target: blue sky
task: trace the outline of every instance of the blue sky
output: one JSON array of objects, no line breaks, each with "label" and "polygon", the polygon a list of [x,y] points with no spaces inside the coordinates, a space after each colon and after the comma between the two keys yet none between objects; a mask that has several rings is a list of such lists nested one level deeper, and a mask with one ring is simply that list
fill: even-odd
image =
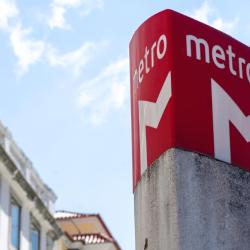
[{"label": "blue sky", "polygon": [[129,0],[125,1],[105,0],[46,0],[42,1],[20,0],[0,0],[0,87],[0,119],[9,128],[17,142],[31,160],[43,179],[58,194],[57,209],[75,211],[86,213],[100,213],[123,249],[134,250],[134,236],[131,152],[128,45],[133,33],[142,22],[152,15],[163,9],[170,8],[198,19],[232,35],[246,44],[250,43],[250,31],[249,2],[245,0],[239,1],[165,1]]}]

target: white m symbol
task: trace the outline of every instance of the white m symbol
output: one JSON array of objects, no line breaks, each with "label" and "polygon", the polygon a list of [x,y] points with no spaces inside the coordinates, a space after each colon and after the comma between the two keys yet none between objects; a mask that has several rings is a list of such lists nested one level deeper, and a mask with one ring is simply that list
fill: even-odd
[{"label": "white m symbol", "polygon": [[213,118],[214,140],[214,146],[215,158],[231,163],[230,133],[229,128],[229,122],[231,122],[237,129],[245,140],[248,142],[250,141],[250,116],[245,116],[241,110],[238,106],[233,100],[223,89],[215,80],[211,79],[212,93],[212,100]]},{"label": "white m symbol", "polygon": [[146,101],[138,101],[139,109],[139,115],[140,149],[140,154],[141,176],[146,169],[147,167],[147,149],[146,130],[146,126],[157,128],[166,107],[170,99],[172,94],[171,87],[171,72],[169,72],[165,80],[161,90],[155,103]]}]

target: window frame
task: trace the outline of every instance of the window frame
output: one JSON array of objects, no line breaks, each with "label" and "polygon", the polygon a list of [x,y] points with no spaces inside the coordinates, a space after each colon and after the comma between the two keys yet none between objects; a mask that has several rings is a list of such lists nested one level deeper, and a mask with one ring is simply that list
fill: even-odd
[{"label": "window frame", "polygon": [[[30,225],[30,250],[41,250],[41,227],[38,221],[31,215],[30,218],[31,216]],[[32,242],[33,229],[37,230],[38,234],[38,244],[36,249],[33,249],[33,240]]]},{"label": "window frame", "polygon": [[[49,230],[46,234],[46,250],[53,250],[55,245],[55,239],[54,234],[50,231]],[[52,243],[52,245],[49,244]]]},{"label": "window frame", "polygon": [[[21,227],[22,219],[22,206],[21,202],[19,202],[17,198],[12,194],[11,194],[9,198],[9,244],[11,249],[16,250],[20,250],[21,246],[21,231],[22,225]],[[14,245],[12,241],[13,226],[12,221],[13,223],[12,208],[14,204],[19,209],[18,218],[18,241],[17,246]]]}]

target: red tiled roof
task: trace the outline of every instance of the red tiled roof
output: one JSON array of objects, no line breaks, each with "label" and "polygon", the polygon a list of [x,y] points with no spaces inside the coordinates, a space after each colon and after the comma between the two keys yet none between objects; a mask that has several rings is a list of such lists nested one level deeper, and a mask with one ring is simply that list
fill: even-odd
[{"label": "red tiled roof", "polygon": [[82,244],[100,244],[110,242],[114,244],[116,246],[117,250],[121,249],[117,242],[113,237],[111,233],[102,218],[99,214],[86,214],[74,212],[64,211],[57,211],[55,215],[54,214],[55,219],[59,221],[61,220],[65,220],[77,218],[96,217],[97,217],[102,225],[106,231],[108,235],[109,236],[104,236],[104,235],[100,233],[85,234],[81,234],[69,235],[66,231],[65,233],[71,240],[72,241],[80,241],[84,243]]},{"label": "red tiled roof", "polygon": [[95,214],[86,214],[74,212],[62,211],[57,211],[54,216],[56,220],[66,220],[72,218],[82,218],[91,217],[95,216],[95,217],[99,215]]},{"label": "red tiled roof", "polygon": [[99,233],[94,233],[96,234],[79,234],[71,235],[71,239],[74,241],[82,241],[84,245],[91,244],[99,244],[109,242],[113,242],[113,239],[109,239],[103,235]]}]

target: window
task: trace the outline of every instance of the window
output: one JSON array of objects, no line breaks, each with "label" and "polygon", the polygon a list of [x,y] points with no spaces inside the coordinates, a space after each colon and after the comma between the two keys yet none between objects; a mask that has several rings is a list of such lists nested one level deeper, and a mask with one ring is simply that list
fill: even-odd
[{"label": "window", "polygon": [[49,233],[47,233],[46,246],[46,250],[53,250],[54,242],[52,235]]},{"label": "window", "polygon": [[20,231],[21,213],[21,206],[17,203],[15,199],[11,198],[11,235],[11,244],[15,249],[19,249],[20,247]]},{"label": "window", "polygon": [[32,221],[31,226],[31,250],[40,250],[40,229],[39,225],[35,222]]}]

